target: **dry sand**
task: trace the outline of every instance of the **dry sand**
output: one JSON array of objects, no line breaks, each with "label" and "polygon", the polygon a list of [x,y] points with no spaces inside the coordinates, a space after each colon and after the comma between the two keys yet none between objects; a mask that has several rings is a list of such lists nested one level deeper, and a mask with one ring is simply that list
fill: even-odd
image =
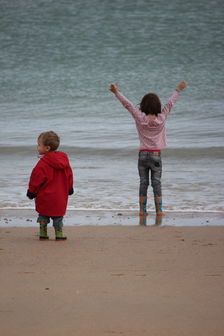
[{"label": "dry sand", "polygon": [[146,335],[155,336],[171,335],[224,336],[224,226],[204,227],[189,227],[139,226],[82,226],[66,227],[65,231],[69,239],[65,242],[55,242],[52,227],[49,228],[51,241],[38,241],[38,227],[21,228],[0,227],[0,325],[1,335],[12,336],[40,335],[55,336],[72,335],[79,336]]}]

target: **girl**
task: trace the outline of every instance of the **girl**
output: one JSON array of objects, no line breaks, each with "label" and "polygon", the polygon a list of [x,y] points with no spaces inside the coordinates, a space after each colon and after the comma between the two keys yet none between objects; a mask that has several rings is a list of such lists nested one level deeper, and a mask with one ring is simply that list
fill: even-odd
[{"label": "girl", "polygon": [[123,105],[132,115],[135,120],[140,142],[138,165],[140,180],[139,196],[140,216],[147,216],[147,192],[149,184],[149,170],[151,173],[151,184],[153,189],[156,213],[159,216],[163,216],[161,182],[162,169],[161,150],[166,147],[166,132],[165,128],[166,120],[173,105],[179,97],[179,93],[184,90],[187,84],[183,81],[181,81],[165,106],[161,110],[161,103],[159,97],[153,93],[146,94],[141,100],[139,109],[134,106],[129,100],[120,93],[116,84],[110,84],[110,90]]}]

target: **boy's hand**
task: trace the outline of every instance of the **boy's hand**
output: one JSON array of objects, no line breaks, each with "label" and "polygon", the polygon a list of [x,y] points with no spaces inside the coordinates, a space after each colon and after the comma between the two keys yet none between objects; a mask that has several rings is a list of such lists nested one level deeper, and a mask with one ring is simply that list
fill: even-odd
[{"label": "boy's hand", "polygon": [[181,91],[185,89],[187,85],[187,84],[185,81],[181,81],[178,85],[176,89],[176,90],[180,92]]},{"label": "boy's hand", "polygon": [[118,88],[117,84],[111,84],[109,88],[110,91],[114,93],[117,93],[118,92]]}]

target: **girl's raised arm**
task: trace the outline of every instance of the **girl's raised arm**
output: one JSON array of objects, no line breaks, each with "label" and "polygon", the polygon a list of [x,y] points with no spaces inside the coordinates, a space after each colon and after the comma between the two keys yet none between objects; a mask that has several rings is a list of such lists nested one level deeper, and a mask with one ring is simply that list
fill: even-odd
[{"label": "girl's raised arm", "polygon": [[134,118],[134,119],[138,120],[142,118],[141,113],[138,108],[136,108],[134,104],[130,101],[122,94],[121,93],[118,89],[118,85],[116,84],[111,84],[109,88],[110,91],[115,94],[116,97],[127,110],[131,113]]},{"label": "girl's raised arm", "polygon": [[188,84],[184,81],[181,81],[176,88],[176,89],[172,95],[169,99],[166,105],[163,107],[162,112],[164,114],[166,119],[171,110],[174,103],[175,103],[179,96],[179,93],[185,89],[187,85]]}]

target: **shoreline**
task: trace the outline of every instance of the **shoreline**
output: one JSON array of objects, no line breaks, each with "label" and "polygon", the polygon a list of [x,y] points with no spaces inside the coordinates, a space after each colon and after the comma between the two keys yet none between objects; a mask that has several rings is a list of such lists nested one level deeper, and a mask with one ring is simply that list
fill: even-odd
[{"label": "shoreline", "polygon": [[[68,210],[64,218],[64,226],[136,226],[141,225],[152,226],[156,225],[181,227],[182,226],[220,226],[224,225],[224,212],[174,212],[176,211],[165,212],[165,216],[158,218],[154,212],[148,212],[148,216],[143,218],[138,216],[138,211],[122,210],[96,210],[87,209],[83,210]],[[1,209],[0,214],[0,227],[34,227],[39,225],[36,223],[37,215],[36,211],[33,209]]]},{"label": "shoreline", "polygon": [[38,241],[38,228],[6,227],[0,229],[0,261],[1,265],[0,280],[0,316],[1,332],[6,335],[14,336],[21,335],[47,336],[76,335],[107,336],[111,335],[166,336],[189,336],[222,336],[224,332],[224,265],[223,261],[224,247],[224,227],[166,227],[114,226],[68,226],[64,229],[69,239],[65,242],[55,242],[53,227],[49,228],[50,241]]}]

